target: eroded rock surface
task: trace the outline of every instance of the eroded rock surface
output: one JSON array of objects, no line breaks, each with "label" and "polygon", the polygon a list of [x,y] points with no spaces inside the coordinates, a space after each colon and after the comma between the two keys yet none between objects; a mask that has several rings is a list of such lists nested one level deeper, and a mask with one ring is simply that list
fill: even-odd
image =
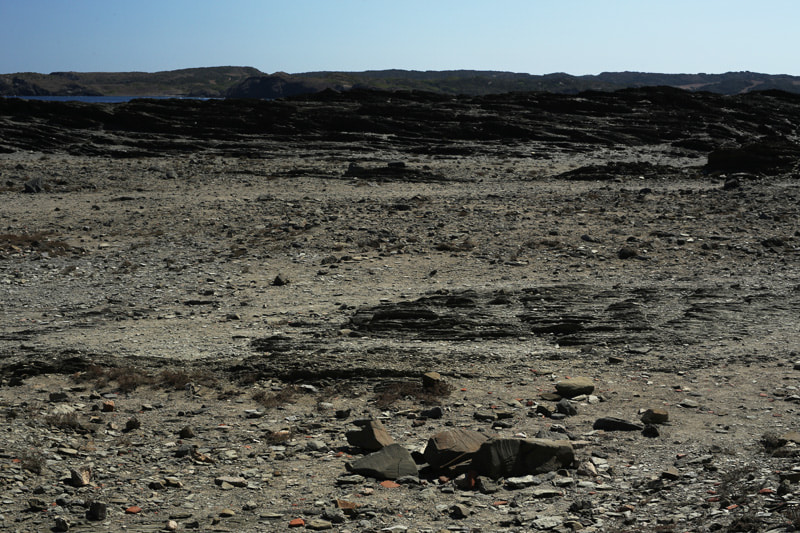
[{"label": "eroded rock surface", "polygon": [[[133,102],[115,107],[0,100],[0,412],[5,418],[0,467],[0,530],[281,530],[287,528],[362,530],[438,529],[635,531],[788,530],[800,493],[796,471],[800,292],[800,191],[794,166],[798,99],[779,93],[726,97],[658,89],[567,96],[531,94],[454,98],[412,93],[330,93],[273,102]],[[384,447],[407,452],[378,470],[347,471],[371,452],[347,434],[364,421],[381,421]],[[473,463],[473,449],[489,442],[509,442],[502,464]],[[529,461],[522,442],[564,442]],[[444,431],[472,437],[441,441],[440,452],[423,453],[430,440]],[[564,398],[558,385],[578,377],[588,385]]]}]

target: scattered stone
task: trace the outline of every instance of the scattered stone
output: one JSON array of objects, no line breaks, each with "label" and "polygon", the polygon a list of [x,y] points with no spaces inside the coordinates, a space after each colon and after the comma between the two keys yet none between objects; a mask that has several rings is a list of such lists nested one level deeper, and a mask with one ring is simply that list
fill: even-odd
[{"label": "scattered stone", "polygon": [[181,439],[189,439],[196,437],[195,429],[187,425],[180,429],[178,434]]},{"label": "scattered stone", "polygon": [[232,517],[236,515],[235,511],[229,508],[224,508],[218,513],[220,517],[227,518],[228,518]]},{"label": "scattered stone", "polygon": [[660,432],[657,425],[653,424],[646,424],[642,432],[642,436],[650,438],[656,438],[660,436]]},{"label": "scattered stone", "polygon": [[347,442],[351,445],[369,451],[376,451],[395,443],[394,439],[389,435],[382,423],[378,420],[369,420],[362,423],[360,429],[348,431],[346,435]]},{"label": "scattered stone", "polygon": [[669,415],[667,411],[663,409],[648,409],[643,413],[641,417],[641,421],[645,424],[663,424],[669,421]]},{"label": "scattered stone", "polygon": [[624,246],[620,248],[617,254],[620,259],[624,260],[628,259],[635,258],[639,255],[637,250],[629,246]]},{"label": "scattered stone", "polygon": [[50,412],[53,415],[68,415],[77,411],[72,405],[66,404],[61,404],[54,407]]},{"label": "scattered stone", "polygon": [[111,412],[115,411],[115,404],[114,400],[104,400],[101,405],[101,411],[104,412]]},{"label": "scattered stone", "polygon": [[411,455],[407,449],[399,444],[391,444],[373,453],[347,464],[347,468],[351,472],[379,479],[388,479],[393,480],[405,476],[418,476],[418,471]]},{"label": "scattered stone", "polygon": [[534,519],[531,524],[535,529],[542,530],[546,530],[558,528],[564,521],[563,517],[557,516],[542,516]]},{"label": "scattered stone", "polygon": [[306,529],[313,530],[328,530],[333,528],[332,522],[326,520],[320,519],[313,519],[305,524]]},{"label": "scattered stone", "polygon": [[301,518],[297,518],[291,520],[288,525],[291,528],[304,527],[306,524],[305,520]]},{"label": "scattered stone", "polygon": [[443,377],[437,372],[428,372],[422,375],[422,382],[423,388],[428,389],[434,389],[440,386],[444,383]]},{"label": "scattered stone", "polygon": [[688,398],[682,400],[678,405],[685,408],[691,408],[689,409],[699,408],[699,403],[695,401]]},{"label": "scattered stone", "polygon": [[310,451],[323,452],[327,451],[330,448],[322,440],[313,439],[306,442],[306,450]]},{"label": "scattered stone", "polygon": [[66,392],[60,391],[57,392],[53,392],[49,393],[48,398],[51,403],[61,402],[69,400],[69,396]]},{"label": "scattered stone", "polygon": [[430,409],[420,411],[420,416],[430,419],[440,419],[444,416],[444,412],[441,406],[435,406]]},{"label": "scattered stone", "polygon": [[462,519],[467,518],[470,514],[470,510],[464,505],[460,504],[456,504],[449,507],[450,517],[454,519]]},{"label": "scattered stone", "polygon": [[578,414],[577,407],[567,398],[562,398],[556,405],[556,411],[567,416],[574,416]]},{"label": "scattered stone", "polygon": [[554,498],[558,497],[563,496],[563,492],[554,488],[538,488],[533,490],[529,493],[532,497],[540,499],[545,499]]},{"label": "scattered stone", "polygon": [[47,510],[48,506],[47,502],[40,498],[32,498],[27,501],[28,507],[30,511],[38,512]]},{"label": "scattered stone", "polygon": [[518,477],[510,477],[505,480],[505,485],[507,489],[512,490],[517,490],[525,488],[530,486],[542,484],[543,480],[541,477],[529,474],[529,475]]},{"label": "scattered stone", "polygon": [[166,476],[163,481],[166,486],[168,487],[177,488],[181,488],[183,487],[183,483],[181,482],[179,478],[172,476]]},{"label": "scattered stone", "polygon": [[347,521],[347,516],[343,510],[336,508],[326,507],[321,516],[321,518],[335,524],[341,524]]},{"label": "scattered stone", "polygon": [[106,519],[107,515],[107,504],[103,502],[98,501],[94,501],[90,503],[90,504],[86,514],[87,519],[91,521],[102,521]]},{"label": "scattered stone", "polygon": [[353,474],[351,475],[342,475],[338,477],[336,481],[337,485],[357,485],[361,484],[365,481],[365,477],[361,475],[357,474]]},{"label": "scattered stone", "polygon": [[138,418],[134,416],[127,420],[125,426],[125,431],[128,432],[141,428],[141,423]]},{"label": "scattered stone", "polygon": [[75,487],[83,487],[89,485],[91,478],[91,471],[90,467],[86,466],[81,466],[83,467],[73,468],[70,469],[70,484]]},{"label": "scattered stone", "polygon": [[242,477],[224,476],[220,476],[215,478],[214,483],[219,486],[227,484],[233,487],[247,487],[247,480]]},{"label": "scattered stone", "polygon": [[24,193],[40,193],[44,191],[44,181],[42,177],[36,177],[30,179],[24,183]]},{"label": "scattered stone", "polygon": [[274,279],[271,284],[274,286],[284,286],[288,284],[289,282],[288,278],[287,278],[281,274],[278,274]]},{"label": "scattered stone", "polygon": [[615,431],[640,431],[644,429],[643,425],[630,422],[619,418],[609,417],[603,417],[595,421],[592,428],[596,430]]},{"label": "scattered stone", "polygon": [[352,516],[356,514],[358,508],[358,504],[347,500],[337,499],[335,503],[336,508],[342,511],[345,515]]},{"label": "scattered stone", "polygon": [[576,377],[564,380],[563,380],[555,384],[556,391],[561,397],[568,398],[572,398],[584,394],[591,394],[595,388],[594,384],[591,378],[587,377]]},{"label": "scattered stone", "polygon": [[66,518],[61,516],[55,517],[55,522],[53,530],[59,532],[64,532],[69,531],[71,525],[70,521]]},{"label": "scattered stone", "polygon": [[680,474],[675,467],[671,467],[661,472],[661,477],[668,480],[676,480],[680,478]]},{"label": "scattered stone", "polygon": [[740,188],[741,184],[739,179],[735,177],[730,178],[726,179],[723,186],[723,190],[732,190]]}]

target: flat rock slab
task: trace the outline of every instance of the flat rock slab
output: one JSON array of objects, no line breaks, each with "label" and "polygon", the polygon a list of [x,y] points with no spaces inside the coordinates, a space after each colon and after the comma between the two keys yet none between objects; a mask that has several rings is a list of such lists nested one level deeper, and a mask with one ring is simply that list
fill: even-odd
[{"label": "flat rock slab", "polygon": [[593,425],[593,429],[597,430],[614,431],[640,431],[644,429],[643,425],[627,421],[623,419],[611,417],[602,417],[604,418],[597,419]]},{"label": "flat rock slab", "polygon": [[379,479],[387,479],[394,480],[404,476],[418,476],[418,471],[415,463],[409,451],[400,444],[391,444],[374,453],[365,456],[352,462],[347,465],[348,470],[354,473]]},{"label": "flat rock slab", "polygon": [[481,474],[496,479],[502,477],[517,477],[548,472],[568,467],[574,462],[574,451],[570,442],[565,440],[534,439],[518,439],[502,438],[489,440],[483,444],[473,459],[473,468]]},{"label": "flat rock slab", "polygon": [[460,462],[468,460],[479,450],[481,445],[489,438],[484,434],[476,431],[462,429],[443,431],[434,435],[429,439],[423,455],[428,464],[434,468],[449,466],[455,462]]},{"label": "flat rock slab", "polygon": [[563,397],[570,398],[584,394],[591,394],[595,388],[594,384],[591,378],[587,377],[574,377],[556,383],[555,387],[558,394]]}]

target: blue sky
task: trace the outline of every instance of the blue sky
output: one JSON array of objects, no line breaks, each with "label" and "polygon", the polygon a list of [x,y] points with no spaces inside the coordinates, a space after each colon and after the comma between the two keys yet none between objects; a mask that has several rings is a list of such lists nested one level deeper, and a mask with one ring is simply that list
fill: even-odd
[{"label": "blue sky", "polygon": [[575,75],[624,70],[677,73],[749,71],[800,75],[800,30],[800,0],[787,0],[401,0],[278,0],[0,0],[0,73],[70,71],[157,71],[192,67],[230,65],[253,66],[265,72],[332,70],[356,71],[395,68],[421,70],[471,69],[540,73],[565,72]]}]

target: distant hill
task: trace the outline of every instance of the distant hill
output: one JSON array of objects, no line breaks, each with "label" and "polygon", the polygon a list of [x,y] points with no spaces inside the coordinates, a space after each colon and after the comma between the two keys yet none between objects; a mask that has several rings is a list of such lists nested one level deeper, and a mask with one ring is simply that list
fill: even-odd
[{"label": "distant hill", "polygon": [[540,75],[495,71],[460,70],[434,71],[387,70],[356,72],[311,72],[292,74],[281,72],[266,74],[254,68],[230,66],[186,69],[153,73],[137,72],[102,73],[55,72],[50,74],[22,73],[0,75],[0,96],[59,95],[154,96],[196,96],[242,98],[274,98],[318,92],[327,89],[343,91],[355,88],[370,88],[386,90],[419,90],[445,94],[481,95],[521,91],[532,91],[571,94],[589,90],[604,91],[652,86],[669,86],[691,91],[705,91],[724,94],[740,94],[753,91],[776,89],[800,94],[800,77],[746,72],[731,72],[720,74],[670,74],[631,72],[606,72],[596,75],[575,76],[564,73]]},{"label": "distant hill", "polygon": [[37,95],[72,96],[76,95],[97,96],[220,96],[233,86],[249,78],[266,75],[257,69],[250,67],[227,66],[223,67],[193,68],[151,73],[141,72],[99,72],[93,73],[71,72],[55,72],[48,74],[30,73],[0,74],[0,96],[32,96]]}]

